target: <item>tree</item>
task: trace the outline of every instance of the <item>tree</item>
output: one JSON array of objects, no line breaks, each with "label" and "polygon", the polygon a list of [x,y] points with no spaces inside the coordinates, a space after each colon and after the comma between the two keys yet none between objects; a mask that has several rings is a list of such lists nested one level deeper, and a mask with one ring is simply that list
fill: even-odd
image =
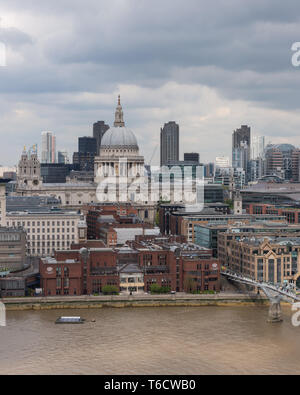
[{"label": "tree", "polygon": [[157,284],[152,284],[150,287],[150,292],[154,294],[165,294],[170,292],[171,290],[171,288],[167,286],[160,286]]},{"label": "tree", "polygon": [[117,286],[113,285],[106,285],[102,287],[102,293],[105,295],[117,295],[119,292],[119,290]]},{"label": "tree", "polygon": [[189,293],[193,293],[196,292],[197,288],[197,282],[191,277],[187,277],[184,282],[184,288],[185,292]]},{"label": "tree", "polygon": [[156,294],[160,293],[160,289],[161,287],[157,284],[152,284],[150,287],[150,292],[154,294]]},{"label": "tree", "polygon": [[160,224],[160,218],[159,211],[157,211],[156,214],[155,218],[155,222],[156,226],[159,226]]},{"label": "tree", "polygon": [[225,202],[225,204],[227,204],[231,210],[235,207],[234,206],[233,200],[229,199],[226,199]]}]

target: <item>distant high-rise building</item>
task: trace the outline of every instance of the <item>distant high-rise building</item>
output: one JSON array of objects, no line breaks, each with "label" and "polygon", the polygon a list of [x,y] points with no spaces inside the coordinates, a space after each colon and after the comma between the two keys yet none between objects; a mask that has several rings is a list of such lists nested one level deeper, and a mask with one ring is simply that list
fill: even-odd
[{"label": "distant high-rise building", "polygon": [[249,158],[249,147],[248,147],[246,142],[241,142],[241,146],[238,148],[233,148],[232,155],[232,167],[236,169],[237,168],[241,168],[246,171],[247,171],[248,163],[250,159]]},{"label": "distant high-rise building", "polygon": [[204,177],[207,178],[213,178],[215,173],[215,164],[213,163],[207,163],[209,164],[204,164]]},{"label": "distant high-rise building", "polygon": [[[293,145],[289,144],[279,144],[275,145],[269,144],[265,150],[266,174],[269,175],[276,175],[285,179],[289,180],[293,178],[293,167],[295,167],[295,153],[293,162],[293,154],[296,149]],[[295,168],[294,170],[294,176],[295,174]]]},{"label": "distant high-rise building", "polygon": [[265,143],[265,137],[263,136],[253,136],[251,144],[251,159],[255,160],[259,158],[263,158],[264,157]]},{"label": "distant high-rise building", "polygon": [[56,139],[55,135],[51,132],[45,131],[46,132],[42,132],[42,145],[41,162],[44,163],[56,163]]},{"label": "distant high-rise building", "polygon": [[284,177],[284,162],[283,155],[280,149],[276,146],[269,145],[266,149],[266,175],[275,175],[280,177]]},{"label": "distant high-rise building", "polygon": [[70,163],[69,160],[68,152],[65,150],[59,150],[57,155],[58,157],[58,163],[61,164],[68,164]]},{"label": "distant high-rise building", "polygon": [[96,138],[90,137],[79,137],[78,142],[78,152],[74,152],[73,157],[73,164],[78,165],[79,165],[79,170],[84,171],[93,171],[94,169],[94,159],[97,154],[97,142]]},{"label": "distant high-rise building", "polygon": [[234,131],[232,137],[232,167],[235,169],[243,169],[245,172],[245,176],[246,184],[250,179],[250,169],[249,162],[251,158],[251,128],[246,125],[242,125],[241,128]]},{"label": "distant high-rise building", "polygon": [[200,160],[199,153],[184,153],[184,161],[189,162],[194,162],[199,164]]},{"label": "distant high-rise building", "polygon": [[87,153],[87,152],[96,154],[97,152],[97,142],[96,138],[90,137],[79,137],[78,142],[78,152],[83,153]]},{"label": "distant high-rise building", "polygon": [[216,167],[221,168],[226,168],[230,167],[230,161],[229,157],[221,156],[223,157],[216,157],[215,163],[216,165]]},{"label": "distant high-rise building", "polygon": [[93,124],[93,136],[96,140],[97,151],[97,155],[99,155],[100,148],[101,144],[102,138],[106,131],[109,130],[110,127],[103,121],[99,121]]},{"label": "distant high-rise building", "polygon": [[300,182],[300,149],[294,149],[292,153],[292,178],[294,182]]},{"label": "distant high-rise building", "polygon": [[165,124],[163,128],[161,128],[160,139],[160,166],[166,165],[170,162],[179,161],[179,126],[176,122],[172,121]]},{"label": "distant high-rise building", "polygon": [[[241,128],[233,132],[232,139],[232,148],[240,148],[242,142],[244,143],[246,142],[249,149],[251,146],[251,129],[250,127],[246,125],[242,125]],[[249,160],[250,158],[250,150],[249,152]]]},{"label": "distant high-rise building", "polygon": [[54,163],[56,164],[41,164],[41,176],[43,180],[43,183],[49,184],[54,183],[65,183],[67,178],[73,170],[76,170],[80,167],[72,164],[58,163]]}]

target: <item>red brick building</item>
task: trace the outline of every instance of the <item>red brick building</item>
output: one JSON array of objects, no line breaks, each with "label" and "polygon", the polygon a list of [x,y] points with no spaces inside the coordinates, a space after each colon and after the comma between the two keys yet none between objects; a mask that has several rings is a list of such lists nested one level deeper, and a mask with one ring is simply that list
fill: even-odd
[{"label": "red brick building", "polygon": [[284,216],[289,223],[293,224],[299,224],[300,222],[300,208],[286,207],[280,207],[273,205],[269,204],[251,203],[246,207],[247,214],[271,214],[275,215]]},{"label": "red brick building", "polygon": [[[176,242],[174,237],[143,237],[139,236],[137,240],[129,242],[121,248],[114,248],[104,247],[102,242],[88,242],[84,245],[75,245],[71,251],[58,251],[53,258],[41,258],[40,265],[41,285],[44,295],[52,296],[57,295],[72,295],[101,293],[104,285],[114,285],[121,289],[120,276],[126,266],[136,266],[136,272],[139,272],[139,289],[142,277],[144,291],[148,293],[152,284],[169,287],[173,291],[219,291],[220,285],[220,279],[219,260],[212,258],[212,250],[190,244]],[[132,291],[137,292],[133,282]],[[126,281],[122,275],[122,282]]]},{"label": "red brick building", "polygon": [[88,239],[99,239],[100,235],[101,225],[106,223],[107,224],[113,223],[126,224],[132,224],[138,217],[138,210],[129,204],[93,204],[85,206],[83,210],[86,215],[86,219],[88,230]]},{"label": "red brick building", "polygon": [[130,204],[97,204],[95,205],[90,205],[85,207],[87,227],[87,236],[89,240],[102,240],[106,246],[111,247],[124,243],[124,241],[120,243],[118,234],[120,234],[119,230],[123,229],[123,233],[127,231],[125,229],[132,230],[136,229],[136,232],[132,231],[130,233],[133,239],[137,235],[145,232],[146,229],[154,229],[153,225],[148,223],[142,222],[138,215],[138,210]]}]

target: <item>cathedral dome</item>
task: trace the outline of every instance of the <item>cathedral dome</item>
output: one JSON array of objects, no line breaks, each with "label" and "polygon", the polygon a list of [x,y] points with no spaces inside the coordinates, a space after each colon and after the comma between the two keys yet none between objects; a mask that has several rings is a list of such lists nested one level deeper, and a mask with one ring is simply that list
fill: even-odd
[{"label": "cathedral dome", "polygon": [[123,148],[127,148],[138,149],[138,145],[137,140],[134,134],[129,128],[123,127],[113,127],[106,131],[106,132],[103,137],[101,143],[101,148],[110,148],[112,149],[117,148],[121,149]]},{"label": "cathedral dome", "polygon": [[123,112],[122,107],[120,101],[120,95],[118,98],[118,103],[115,114],[115,118],[114,127],[112,127],[107,131],[105,133],[101,141],[101,149],[107,149],[116,150],[114,149],[138,150],[138,145],[137,140],[134,134],[130,129],[125,127],[125,123],[123,117]]}]

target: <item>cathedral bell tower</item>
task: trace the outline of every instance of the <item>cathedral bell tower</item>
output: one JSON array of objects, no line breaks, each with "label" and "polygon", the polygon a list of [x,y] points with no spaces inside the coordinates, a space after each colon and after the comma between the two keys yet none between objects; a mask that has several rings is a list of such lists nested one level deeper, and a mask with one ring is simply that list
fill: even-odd
[{"label": "cathedral bell tower", "polygon": [[17,185],[21,190],[22,188],[29,189],[39,189],[42,183],[40,163],[38,159],[37,149],[34,145],[27,153],[25,146],[21,158],[18,165]]}]

